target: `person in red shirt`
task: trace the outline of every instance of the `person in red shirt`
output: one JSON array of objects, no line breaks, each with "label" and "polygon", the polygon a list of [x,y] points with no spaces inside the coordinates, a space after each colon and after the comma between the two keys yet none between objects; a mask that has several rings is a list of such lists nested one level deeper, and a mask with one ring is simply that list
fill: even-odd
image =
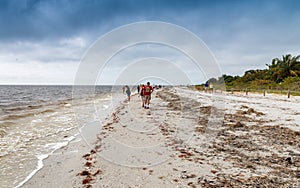
[{"label": "person in red shirt", "polygon": [[140,90],[139,95],[141,96],[142,102],[142,108],[146,107],[145,106],[145,96],[144,98],[145,85],[143,84],[140,85]]},{"label": "person in red shirt", "polygon": [[149,83],[148,81],[146,86],[144,86],[144,91],[145,103],[144,107],[145,105],[145,109],[149,109],[150,102],[151,98],[151,94],[153,91],[153,89],[151,85],[150,86],[150,81]]}]

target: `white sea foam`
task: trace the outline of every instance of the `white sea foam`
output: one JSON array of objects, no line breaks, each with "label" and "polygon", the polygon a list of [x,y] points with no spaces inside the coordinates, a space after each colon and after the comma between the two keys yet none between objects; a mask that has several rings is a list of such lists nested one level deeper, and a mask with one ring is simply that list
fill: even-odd
[{"label": "white sea foam", "polygon": [[98,99],[98,101],[107,101],[112,99],[112,96],[108,96],[103,98]]},{"label": "white sea foam", "polygon": [[43,165],[43,160],[48,158],[51,155],[57,150],[68,145],[71,141],[75,139],[77,135],[73,136],[71,136],[64,139],[66,140],[65,142],[53,143],[46,144],[45,147],[49,147],[52,148],[52,151],[48,154],[37,155],[36,158],[37,156],[38,161],[36,169],[33,170],[23,181],[19,183],[16,187],[17,188],[22,186],[36,174],[39,170],[43,168],[44,164]]},{"label": "white sea foam", "polygon": [[47,154],[42,154],[44,155],[39,155],[37,156],[38,162],[37,168],[32,171],[25,179],[16,186],[16,188],[20,187],[26,183],[26,182],[32,178],[34,174],[36,174],[41,168],[42,170],[43,164],[43,160],[49,157],[49,155]]},{"label": "white sea foam", "polygon": [[42,122],[44,120],[40,119],[35,119],[31,121],[31,123],[35,123]]}]

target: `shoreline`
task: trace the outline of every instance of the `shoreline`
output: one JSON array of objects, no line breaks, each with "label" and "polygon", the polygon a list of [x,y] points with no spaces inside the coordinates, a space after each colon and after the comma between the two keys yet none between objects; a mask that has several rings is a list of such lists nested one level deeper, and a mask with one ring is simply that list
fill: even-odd
[{"label": "shoreline", "polygon": [[[51,187],[55,186],[72,187],[130,187],[135,186],[152,187],[172,187],[177,186],[198,187],[247,186],[262,185],[277,186],[282,185],[299,186],[300,171],[296,168],[300,166],[300,152],[296,145],[300,140],[300,131],[291,130],[288,126],[299,128],[297,110],[300,106],[300,98],[293,98],[289,100],[278,100],[274,97],[259,99],[243,96],[224,94],[208,95],[183,88],[157,90],[153,95],[150,110],[142,109],[140,105],[140,100],[139,96],[133,96],[131,102],[120,104],[102,126],[97,122],[91,123],[89,131],[84,130],[85,137],[90,136],[87,143],[79,136],[64,147],[59,149],[46,159],[44,167],[33,176],[23,187]],[[216,118],[210,120],[212,111],[217,117],[225,113],[222,122],[216,133],[206,125],[215,122]],[[219,101],[224,101],[224,109],[220,110]],[[204,136],[210,135],[215,136],[209,140]],[[150,145],[158,148],[148,149]],[[161,143],[161,147],[157,147],[157,143]],[[156,160],[161,163],[154,165]],[[123,145],[116,144],[116,140]],[[140,150],[131,150],[127,147],[136,149]],[[290,105],[292,101],[294,105]]]},{"label": "shoreline", "polygon": [[44,154],[36,156],[38,160],[37,164],[37,168],[35,169],[29,174],[24,178],[24,180],[19,183],[16,187],[17,188],[22,187],[27,182],[37,173],[42,169],[43,169],[44,165],[44,160],[46,160],[58,150],[61,149],[69,144],[72,140],[76,139],[76,138],[78,134],[77,135],[71,136],[69,137],[72,138],[67,140],[69,141],[65,142],[57,143],[57,147],[51,152],[47,154]]},{"label": "shoreline", "polygon": [[[99,125],[98,128],[95,128],[95,124],[98,125],[104,124],[104,123],[108,117],[106,117],[104,122],[98,121],[94,121],[87,123],[79,128],[74,129],[78,129],[75,134],[68,137],[69,138],[67,142],[62,142],[59,147],[55,148],[51,153],[47,154],[43,154],[42,159],[39,159],[37,155],[38,161],[37,168],[32,171],[23,181],[19,183],[16,187],[39,187],[44,186],[42,182],[38,183],[35,179],[44,179],[54,167],[54,172],[60,171],[61,167],[57,166],[56,167],[52,165],[53,161],[56,161],[57,164],[62,164],[66,160],[70,160],[71,166],[76,166],[74,161],[81,158],[84,152],[82,151],[88,152],[90,149],[84,150],[87,148],[92,147],[90,143],[95,141],[96,137],[95,133],[100,132],[101,130]],[[111,105],[121,106],[122,101],[117,101],[120,99],[116,96],[117,100]],[[110,109],[106,104],[106,112],[104,112],[104,116],[108,116],[107,111],[114,111],[114,109]],[[77,159],[73,161],[70,158],[69,154],[75,154]],[[94,138],[90,139],[87,137],[94,133]],[[56,174],[52,174],[52,176],[56,177]],[[74,170],[70,170],[69,173],[70,173]],[[82,150],[78,150],[79,147]],[[63,183],[67,183],[64,180]],[[102,100],[107,100],[105,99],[99,99]],[[75,176],[77,174],[72,174]],[[69,186],[71,183],[69,181]],[[59,185],[61,184],[53,183]]]}]

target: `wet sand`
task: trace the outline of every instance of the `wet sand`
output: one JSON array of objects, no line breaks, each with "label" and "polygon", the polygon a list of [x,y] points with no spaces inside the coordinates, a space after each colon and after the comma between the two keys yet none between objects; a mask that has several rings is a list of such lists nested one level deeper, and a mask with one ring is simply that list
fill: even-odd
[{"label": "wet sand", "polygon": [[44,161],[44,167],[22,187],[300,187],[300,132],[299,117],[300,99],[295,97],[290,99],[278,96],[270,96],[264,97],[257,95],[248,96],[225,94],[208,94],[183,88],[166,88],[154,92],[149,110],[141,108],[140,99],[136,94],[130,102],[124,102],[118,106],[113,114],[102,123],[98,122],[90,123],[80,136],[67,146],[57,151]]}]

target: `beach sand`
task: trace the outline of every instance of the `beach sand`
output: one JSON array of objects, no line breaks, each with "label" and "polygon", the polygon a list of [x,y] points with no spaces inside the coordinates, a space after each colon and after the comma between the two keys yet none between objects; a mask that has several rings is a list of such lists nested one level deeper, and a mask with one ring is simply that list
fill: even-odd
[{"label": "beach sand", "polygon": [[88,124],[81,134],[67,146],[56,151],[44,161],[44,167],[21,187],[145,187],[300,187],[300,132],[299,117],[300,99],[295,97],[290,99],[278,96],[267,96],[253,95],[209,94],[184,88],[164,88],[153,93],[150,109],[142,109],[139,96],[134,95],[130,102],[123,102],[116,108],[114,113],[102,123],[96,121]]}]

